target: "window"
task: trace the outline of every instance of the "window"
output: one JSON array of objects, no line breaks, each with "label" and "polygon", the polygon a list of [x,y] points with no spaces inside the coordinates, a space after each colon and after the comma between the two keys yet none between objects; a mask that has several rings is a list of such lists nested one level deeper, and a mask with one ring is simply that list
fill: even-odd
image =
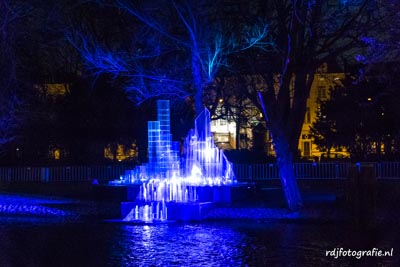
[{"label": "window", "polygon": [[305,157],[309,157],[311,154],[311,146],[310,142],[306,141],[307,142],[303,142],[303,149],[304,155]]},{"label": "window", "polygon": [[306,122],[307,124],[311,123],[311,118],[310,109],[308,106],[306,109]]},{"label": "window", "polygon": [[326,87],[324,86],[318,86],[317,91],[317,98],[321,99],[325,99],[326,97]]},{"label": "window", "polygon": [[61,155],[60,149],[55,149],[53,153],[54,159],[59,160],[60,158],[60,153]]}]

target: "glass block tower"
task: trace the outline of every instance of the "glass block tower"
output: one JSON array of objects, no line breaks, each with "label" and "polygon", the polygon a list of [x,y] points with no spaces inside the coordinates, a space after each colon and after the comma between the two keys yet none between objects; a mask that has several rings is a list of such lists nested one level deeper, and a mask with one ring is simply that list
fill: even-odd
[{"label": "glass block tower", "polygon": [[147,169],[148,173],[149,174],[154,177],[164,178],[171,175],[171,171],[175,170],[179,170],[179,143],[175,142],[172,142],[172,136],[170,130],[170,108],[168,100],[157,100],[157,109],[158,113],[157,117],[157,121],[148,121],[148,155],[149,161]]},{"label": "glass block tower", "polygon": [[168,100],[158,100],[157,103],[158,114],[157,118],[159,122],[160,126],[160,142],[158,150],[159,170],[161,176],[164,177],[166,175],[171,163],[171,156],[170,158],[171,150],[170,152],[172,137],[170,131],[170,109]]},{"label": "glass block tower", "polygon": [[[137,167],[133,170],[129,170],[122,179],[127,183],[141,183],[145,182],[156,183],[163,181],[168,184],[156,188],[161,191],[156,193],[156,196],[148,195],[155,188],[143,190],[144,200],[163,195],[165,190],[172,190],[168,196],[170,200],[179,195],[178,200],[186,199],[186,193],[179,184],[183,183],[193,185],[214,185],[231,184],[235,179],[234,173],[230,163],[225,156],[222,151],[215,146],[210,128],[210,114],[208,110],[204,109],[195,120],[195,128],[189,131],[182,149],[183,153],[182,158],[180,154],[180,142],[172,142],[172,136],[170,130],[170,108],[168,100],[159,100],[157,103],[157,121],[148,121],[148,163]],[[179,187],[171,189],[171,185]],[[188,190],[187,194],[190,195]]]},{"label": "glass block tower", "polygon": [[148,173],[157,173],[158,171],[158,156],[161,144],[160,132],[160,122],[158,121],[148,121],[148,168]]}]

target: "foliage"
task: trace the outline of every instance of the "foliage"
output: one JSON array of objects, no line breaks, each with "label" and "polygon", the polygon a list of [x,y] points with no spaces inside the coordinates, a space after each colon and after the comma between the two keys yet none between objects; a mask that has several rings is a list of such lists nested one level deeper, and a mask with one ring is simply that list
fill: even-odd
[{"label": "foliage", "polygon": [[76,164],[104,162],[104,148],[110,144],[116,144],[131,145],[142,137],[135,135],[135,129],[144,127],[145,116],[138,116],[139,111],[135,110],[123,92],[107,86],[99,79],[98,83],[93,88],[84,80],[77,80],[69,85],[68,90],[64,95],[51,95],[45,90],[36,90],[36,95],[25,104],[29,105],[30,119],[19,128],[20,135],[16,140],[20,153],[18,162],[37,163],[43,162],[52,163],[53,152],[56,148],[62,153],[59,162]]},{"label": "foliage", "polygon": [[73,60],[75,55],[64,40],[62,32],[64,27],[62,18],[66,11],[62,11],[65,7],[66,1],[59,5],[40,0],[24,1],[0,0],[0,113],[0,150],[4,148],[8,150],[15,145],[16,140],[21,138],[19,130],[23,124],[28,123],[32,114],[28,111],[30,98],[34,97],[34,89],[35,83],[52,82],[56,79],[60,80],[60,77],[67,78],[77,65]]},{"label": "foliage", "polygon": [[371,0],[338,2],[334,6],[326,1],[313,1],[271,0],[264,3],[259,10],[258,16],[263,18],[269,25],[269,33],[275,49],[262,53],[258,51],[251,51],[242,57],[241,62],[248,62],[244,69],[262,75],[266,85],[261,91],[254,86],[252,90],[252,100],[263,113],[266,124],[271,133],[281,177],[289,206],[293,209],[301,205],[301,199],[295,179],[292,164],[297,152],[300,134],[306,112],[307,102],[314,76],[319,67],[325,63],[345,63],[350,61],[354,56],[355,51],[365,46],[360,40],[361,36],[365,35],[373,29],[374,21],[370,13],[376,11],[369,9]]},{"label": "foliage", "polygon": [[275,157],[271,156],[267,156],[266,154],[259,151],[254,151],[242,149],[238,150],[228,150],[224,152],[230,162],[241,164],[245,164],[264,163],[275,163],[276,161]]},{"label": "foliage", "polygon": [[[49,4],[44,0],[21,1],[1,0],[2,22],[1,26],[2,42],[2,71],[9,65],[10,72],[1,73],[2,87],[7,76],[24,85],[17,88],[32,88],[34,84],[71,81],[76,77],[84,77],[85,71],[76,55],[78,51],[88,71],[94,75],[93,84],[99,79],[105,87],[124,88],[127,95],[138,104],[154,97],[168,97],[172,99],[194,99],[196,113],[200,112],[203,106],[205,88],[219,77],[254,74],[262,76],[264,86],[260,88],[251,83],[242,88],[261,112],[272,135],[282,180],[290,208],[295,209],[302,204],[292,168],[293,156],[296,151],[306,108],[306,103],[315,72],[322,63],[329,62],[348,63],[361,50],[372,47],[373,42],[364,42],[378,32],[377,27],[385,16],[381,16],[381,8],[373,6],[376,1],[368,0],[341,1],[336,6],[328,5],[327,1],[313,0],[301,1],[285,0],[253,1],[229,4],[225,1],[147,1],[103,0],[91,1],[67,0]],[[99,125],[97,115],[89,113],[88,118],[93,119],[92,125],[83,120],[79,122],[82,126],[89,125],[95,129]],[[386,0],[386,11],[390,9],[397,11],[396,1]],[[6,99],[12,99],[20,97],[12,89]],[[9,15],[17,15],[18,23],[8,19]],[[56,120],[44,126],[43,130],[49,129]],[[36,114],[37,119],[44,119],[40,114]],[[394,31],[400,27],[395,26],[390,29]],[[233,12],[226,8],[237,8]],[[81,135],[89,133],[84,130]]]},{"label": "foliage", "polygon": [[400,38],[399,40],[400,33],[400,2],[395,0],[382,0],[375,5],[379,6],[379,12],[373,12],[374,27],[372,31],[366,32],[360,38],[364,44],[365,48],[357,54],[356,59],[361,63],[368,65],[385,62],[392,62],[400,60]]},{"label": "foliage", "polygon": [[400,111],[398,104],[400,97],[398,90],[400,83],[396,73],[398,68],[391,64],[387,64],[385,73],[378,73],[383,67],[375,68],[376,71],[363,76],[361,81],[355,77],[347,77],[343,84],[333,89],[329,100],[321,101],[317,120],[312,126],[311,133],[314,138],[315,142],[320,148],[325,149],[345,147],[351,154],[353,159],[362,160],[366,160],[368,156],[374,154],[378,156],[381,154],[381,145],[384,144],[386,157],[390,157],[394,153],[398,153],[398,145],[400,129],[397,123],[400,117]]}]

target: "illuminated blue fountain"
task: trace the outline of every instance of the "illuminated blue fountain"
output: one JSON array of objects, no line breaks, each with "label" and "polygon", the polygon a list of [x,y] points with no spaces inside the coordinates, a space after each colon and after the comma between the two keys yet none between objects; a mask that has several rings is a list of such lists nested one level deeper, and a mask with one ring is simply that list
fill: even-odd
[{"label": "illuminated blue fountain", "polygon": [[170,130],[170,109],[168,100],[159,100],[157,104],[158,112],[158,121],[148,121],[148,163],[127,172],[117,183],[130,185],[139,184],[140,188],[135,202],[124,204],[122,210],[124,221],[163,221],[171,219],[199,219],[201,210],[206,208],[211,202],[230,201],[230,185],[236,181],[231,165],[222,151],[215,146],[210,128],[210,112],[206,109],[195,119],[195,129],[191,129],[185,140],[182,150],[179,142],[173,142]]}]

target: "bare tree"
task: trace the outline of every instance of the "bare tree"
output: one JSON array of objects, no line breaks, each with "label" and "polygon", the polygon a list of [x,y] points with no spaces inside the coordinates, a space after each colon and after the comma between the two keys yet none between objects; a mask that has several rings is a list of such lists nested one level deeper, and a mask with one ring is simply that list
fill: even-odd
[{"label": "bare tree", "polygon": [[241,130],[245,130],[251,128],[260,121],[260,112],[256,106],[252,103],[248,88],[248,86],[253,85],[254,76],[250,75],[235,75],[237,76],[221,77],[216,78],[204,91],[203,102],[211,112],[213,120],[223,119],[236,124],[235,140],[236,149],[249,148],[250,143],[246,133],[241,135]]},{"label": "bare tree", "polygon": [[376,68],[376,64],[387,62],[395,62],[400,60],[400,12],[399,14],[400,6],[400,2],[392,0],[382,0],[377,7],[379,12],[374,12],[374,19],[376,22],[376,26],[371,30],[362,35],[360,39],[365,45],[364,50],[359,52],[356,57],[357,61],[367,66],[367,72],[370,67]]},{"label": "bare tree", "polygon": [[366,34],[380,22],[374,21],[373,13],[378,10],[371,10],[372,0],[338,2],[332,6],[326,1],[297,1],[293,0],[277,1],[271,0],[266,3],[268,11],[265,15],[270,25],[270,33],[276,49],[263,55],[257,55],[249,58],[254,71],[262,74],[267,86],[265,90],[252,90],[252,100],[263,111],[265,120],[272,136],[282,183],[288,204],[292,210],[296,210],[302,206],[302,200],[297,186],[293,168],[293,158],[297,154],[299,138],[306,110],[306,105],[314,75],[319,67],[324,63],[353,58],[353,63],[358,48],[363,47],[360,38]]},{"label": "bare tree", "polygon": [[56,55],[55,51],[61,51],[64,47],[60,46],[60,39],[62,31],[55,26],[59,14],[59,10],[54,10],[54,6],[39,0],[25,1],[13,0],[0,0],[0,118],[0,145],[4,148],[6,144],[16,139],[17,135],[25,118],[30,115],[26,110],[28,105],[26,100],[33,94],[35,82],[43,82],[42,77],[48,76],[52,76],[51,73],[59,71],[59,66],[66,66],[65,62],[59,54]]},{"label": "bare tree", "polygon": [[[362,44],[361,37],[365,35],[379,23],[373,15],[380,9],[374,6],[371,0],[338,2],[336,6],[330,6],[327,1],[317,0],[298,1],[294,0],[273,0],[257,2],[260,12],[256,16],[264,18],[250,27],[240,23],[229,29],[225,13],[219,13],[218,6],[210,2],[172,1],[158,1],[150,3],[134,4],[130,1],[117,0],[115,1],[97,1],[135,19],[135,33],[130,41],[132,49],[122,51],[99,44],[97,40],[81,34],[80,42],[75,38],[70,39],[82,54],[88,66],[96,73],[108,73],[124,79],[127,83],[126,90],[134,95],[139,101],[150,97],[164,95],[183,97],[189,95],[194,95],[197,113],[203,109],[203,90],[222,68],[227,67],[234,56],[239,55],[250,63],[245,69],[261,74],[266,85],[263,89],[249,89],[252,100],[264,114],[264,118],[272,135],[282,183],[290,210],[298,210],[302,205],[302,200],[296,183],[292,162],[297,150],[299,137],[306,110],[306,103],[315,72],[322,63],[340,60],[344,61],[355,56],[355,48]],[[210,14],[221,14],[219,19],[211,19]],[[270,27],[266,27],[265,20]]]},{"label": "bare tree", "polygon": [[0,33],[1,36],[0,41],[0,153],[7,144],[16,138],[16,131],[19,121],[17,114],[17,110],[21,103],[18,99],[17,94],[18,89],[17,68],[17,61],[14,47],[14,43],[16,39],[17,29],[18,22],[27,12],[23,4],[16,4],[12,1],[6,0],[1,0],[0,5]]},{"label": "bare tree", "polygon": [[211,19],[210,16],[216,14],[217,5],[212,2],[202,1],[198,2],[186,1],[157,1],[150,3],[135,4],[130,1],[118,1],[106,2],[97,1],[101,4],[120,10],[134,18],[136,23],[133,27],[137,29],[129,41],[133,44],[133,49],[122,51],[115,51],[106,48],[88,36],[80,34],[79,38],[69,38],[83,56],[89,68],[98,74],[105,73],[110,73],[117,77],[122,77],[127,81],[126,91],[135,96],[134,100],[139,103],[151,97],[160,96],[179,97],[194,96],[196,113],[200,113],[203,109],[203,88],[213,80],[220,69],[228,65],[227,59],[229,55],[255,47],[267,48],[270,44],[267,39],[267,27],[265,23],[257,22],[250,26],[243,24],[238,35],[238,30],[228,31],[226,26],[219,20]]}]

